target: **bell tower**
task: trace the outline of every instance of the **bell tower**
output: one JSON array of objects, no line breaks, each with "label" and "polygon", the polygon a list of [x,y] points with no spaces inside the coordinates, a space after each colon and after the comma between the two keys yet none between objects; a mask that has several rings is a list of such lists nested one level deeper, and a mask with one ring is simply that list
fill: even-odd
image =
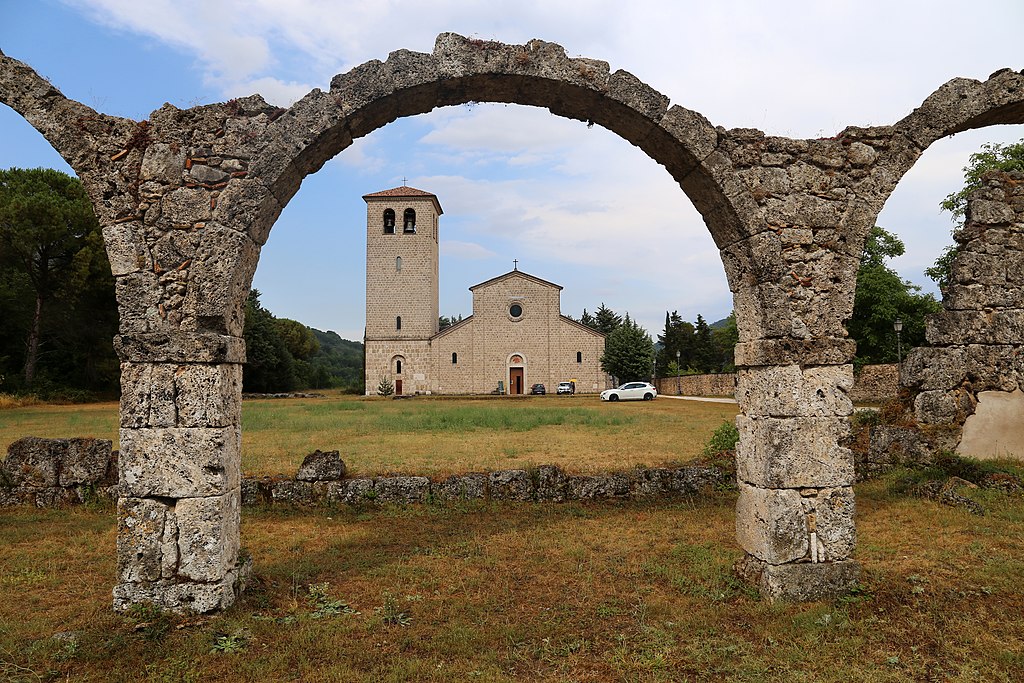
[{"label": "bell tower", "polygon": [[439,264],[438,231],[439,217],[443,212],[435,194],[404,186],[364,195],[367,206],[366,259],[366,325],[365,336],[367,393],[375,393],[381,376],[388,375],[397,386],[400,381],[404,393],[413,393],[415,378],[427,372],[416,359],[427,352],[418,348],[438,332],[439,300]]}]

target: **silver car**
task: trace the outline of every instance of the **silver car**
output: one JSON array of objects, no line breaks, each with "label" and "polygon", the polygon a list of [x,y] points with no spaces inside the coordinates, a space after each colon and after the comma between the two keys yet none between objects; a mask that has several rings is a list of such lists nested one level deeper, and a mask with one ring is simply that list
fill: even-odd
[{"label": "silver car", "polygon": [[602,392],[600,396],[602,400],[608,401],[631,400],[653,400],[657,395],[657,390],[652,384],[645,382],[628,382],[614,389],[609,389]]}]

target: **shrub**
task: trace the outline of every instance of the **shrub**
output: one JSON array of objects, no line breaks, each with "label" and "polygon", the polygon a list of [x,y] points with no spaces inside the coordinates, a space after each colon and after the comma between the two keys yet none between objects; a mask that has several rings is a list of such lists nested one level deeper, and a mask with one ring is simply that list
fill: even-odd
[{"label": "shrub", "polygon": [[734,421],[725,421],[717,427],[705,445],[703,451],[705,457],[712,458],[726,454],[734,454],[739,438],[738,430]]}]

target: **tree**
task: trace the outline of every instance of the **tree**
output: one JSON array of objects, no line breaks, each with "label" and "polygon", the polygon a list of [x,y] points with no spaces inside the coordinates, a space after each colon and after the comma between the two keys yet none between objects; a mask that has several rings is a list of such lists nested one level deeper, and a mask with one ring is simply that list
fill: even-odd
[{"label": "tree", "polygon": [[595,325],[594,329],[606,335],[610,335],[613,331],[623,324],[623,319],[611,309],[607,308],[602,301],[594,316]]},{"label": "tree", "polygon": [[602,370],[615,377],[621,382],[647,380],[651,375],[654,358],[654,346],[649,334],[630,318],[628,313],[622,323],[607,336],[605,350],[600,359]]},{"label": "tree", "polygon": [[592,329],[597,329],[597,324],[594,316],[589,313],[587,309],[583,309],[582,314],[578,322]]},{"label": "tree", "polygon": [[718,361],[721,365],[712,371],[719,372],[735,372],[734,351],[739,339],[735,313],[731,312],[727,318],[712,325],[712,335]]},{"label": "tree", "polygon": [[[971,155],[968,165],[963,168],[965,184],[960,191],[950,194],[939,204],[942,210],[949,211],[953,220],[960,226],[965,219],[969,196],[983,186],[983,176],[989,171],[1024,171],[1024,138],[1015,143],[1006,146],[996,143],[983,144],[981,151]],[[952,263],[958,252],[957,245],[949,245],[930,267],[924,273],[937,284],[941,292],[945,294],[952,280],[951,275]]]},{"label": "tree", "polygon": [[245,323],[243,335],[246,343],[246,362],[243,368],[243,390],[251,392],[280,392],[291,391],[295,386],[296,382],[294,358],[288,350],[286,342],[279,332],[277,321],[271,312],[261,306],[259,300],[260,292],[253,288],[249,293],[245,307]]},{"label": "tree", "polygon": [[685,373],[691,367],[693,359],[693,340],[694,328],[692,324],[682,319],[676,310],[671,313],[666,312],[665,327],[662,334],[658,336],[658,341],[661,347],[657,355],[657,368],[662,376],[677,374],[674,366],[678,363],[680,374]]},{"label": "tree", "polygon": [[[100,262],[107,265],[99,226],[86,193],[78,179],[53,169],[12,169],[0,171],[0,260],[5,266],[19,269],[31,291],[34,300],[25,335],[25,356],[23,374],[26,386],[33,385],[43,340],[43,327],[49,303],[57,297],[73,303]],[[105,267],[109,278],[109,266]]]},{"label": "tree", "polygon": [[274,320],[278,333],[282,338],[290,354],[297,360],[307,361],[320,350],[319,341],[310,328],[300,322],[284,318],[275,318]]},{"label": "tree", "polygon": [[875,225],[865,243],[858,272],[853,314],[847,325],[848,332],[857,344],[856,364],[893,362],[897,360],[897,340],[893,325],[897,317],[903,321],[902,342],[907,350],[924,342],[924,321],[926,316],[941,310],[941,304],[930,294],[920,294],[920,288],[903,279],[885,263],[888,259],[904,254],[904,245],[899,238]]},{"label": "tree", "polygon": [[391,396],[394,392],[394,386],[391,380],[388,376],[382,376],[378,384],[377,392],[379,396],[386,397]]},{"label": "tree", "polygon": [[694,327],[693,346],[693,365],[699,372],[704,373],[710,372],[718,368],[717,355],[713,341],[712,332],[707,322],[703,318],[699,313]]},{"label": "tree", "polygon": [[0,260],[9,265],[16,265],[26,277],[34,296],[34,307],[25,340],[25,363],[23,371],[26,385],[31,387],[39,359],[44,313],[49,302],[62,294],[72,294],[82,285],[96,255],[90,248],[89,235],[99,232],[99,226],[84,188],[77,178],[48,168],[21,169],[13,168],[0,172]]}]

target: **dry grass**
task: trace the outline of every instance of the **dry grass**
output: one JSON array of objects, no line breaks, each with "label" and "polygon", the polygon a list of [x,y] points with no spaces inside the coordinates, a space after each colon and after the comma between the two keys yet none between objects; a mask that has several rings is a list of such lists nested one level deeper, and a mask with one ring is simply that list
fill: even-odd
[{"label": "dry grass", "polygon": [[[243,471],[253,475],[293,474],[304,456],[314,450],[339,450],[353,475],[371,475],[394,472],[439,476],[455,472],[517,468],[540,464],[557,464],[572,472],[605,471],[694,460],[716,426],[736,416],[736,405],[670,400],[609,404],[591,396],[556,396],[515,399],[412,399],[399,401],[345,396],[330,396],[322,399],[248,400],[243,403]],[[68,406],[39,405],[0,411],[0,448],[24,436],[62,437],[89,436],[112,439],[117,449],[117,403]]]},{"label": "dry grass", "polygon": [[[1015,681],[1024,665],[1024,499],[982,492],[992,513],[982,518],[930,502],[892,495],[883,482],[858,487],[859,559],[865,567],[862,589],[847,600],[799,605],[767,605],[734,580],[729,567],[740,554],[733,540],[734,495],[721,493],[706,499],[656,503],[424,506],[378,510],[244,511],[243,538],[255,558],[257,582],[228,614],[200,620],[170,619],[149,613],[130,618],[109,613],[115,525],[111,511],[4,511],[0,518],[0,668],[12,680],[138,681],[300,680],[309,681],[908,681]],[[76,631],[77,647],[51,639],[55,631]],[[308,586],[328,583],[327,596],[311,601]]]}]

